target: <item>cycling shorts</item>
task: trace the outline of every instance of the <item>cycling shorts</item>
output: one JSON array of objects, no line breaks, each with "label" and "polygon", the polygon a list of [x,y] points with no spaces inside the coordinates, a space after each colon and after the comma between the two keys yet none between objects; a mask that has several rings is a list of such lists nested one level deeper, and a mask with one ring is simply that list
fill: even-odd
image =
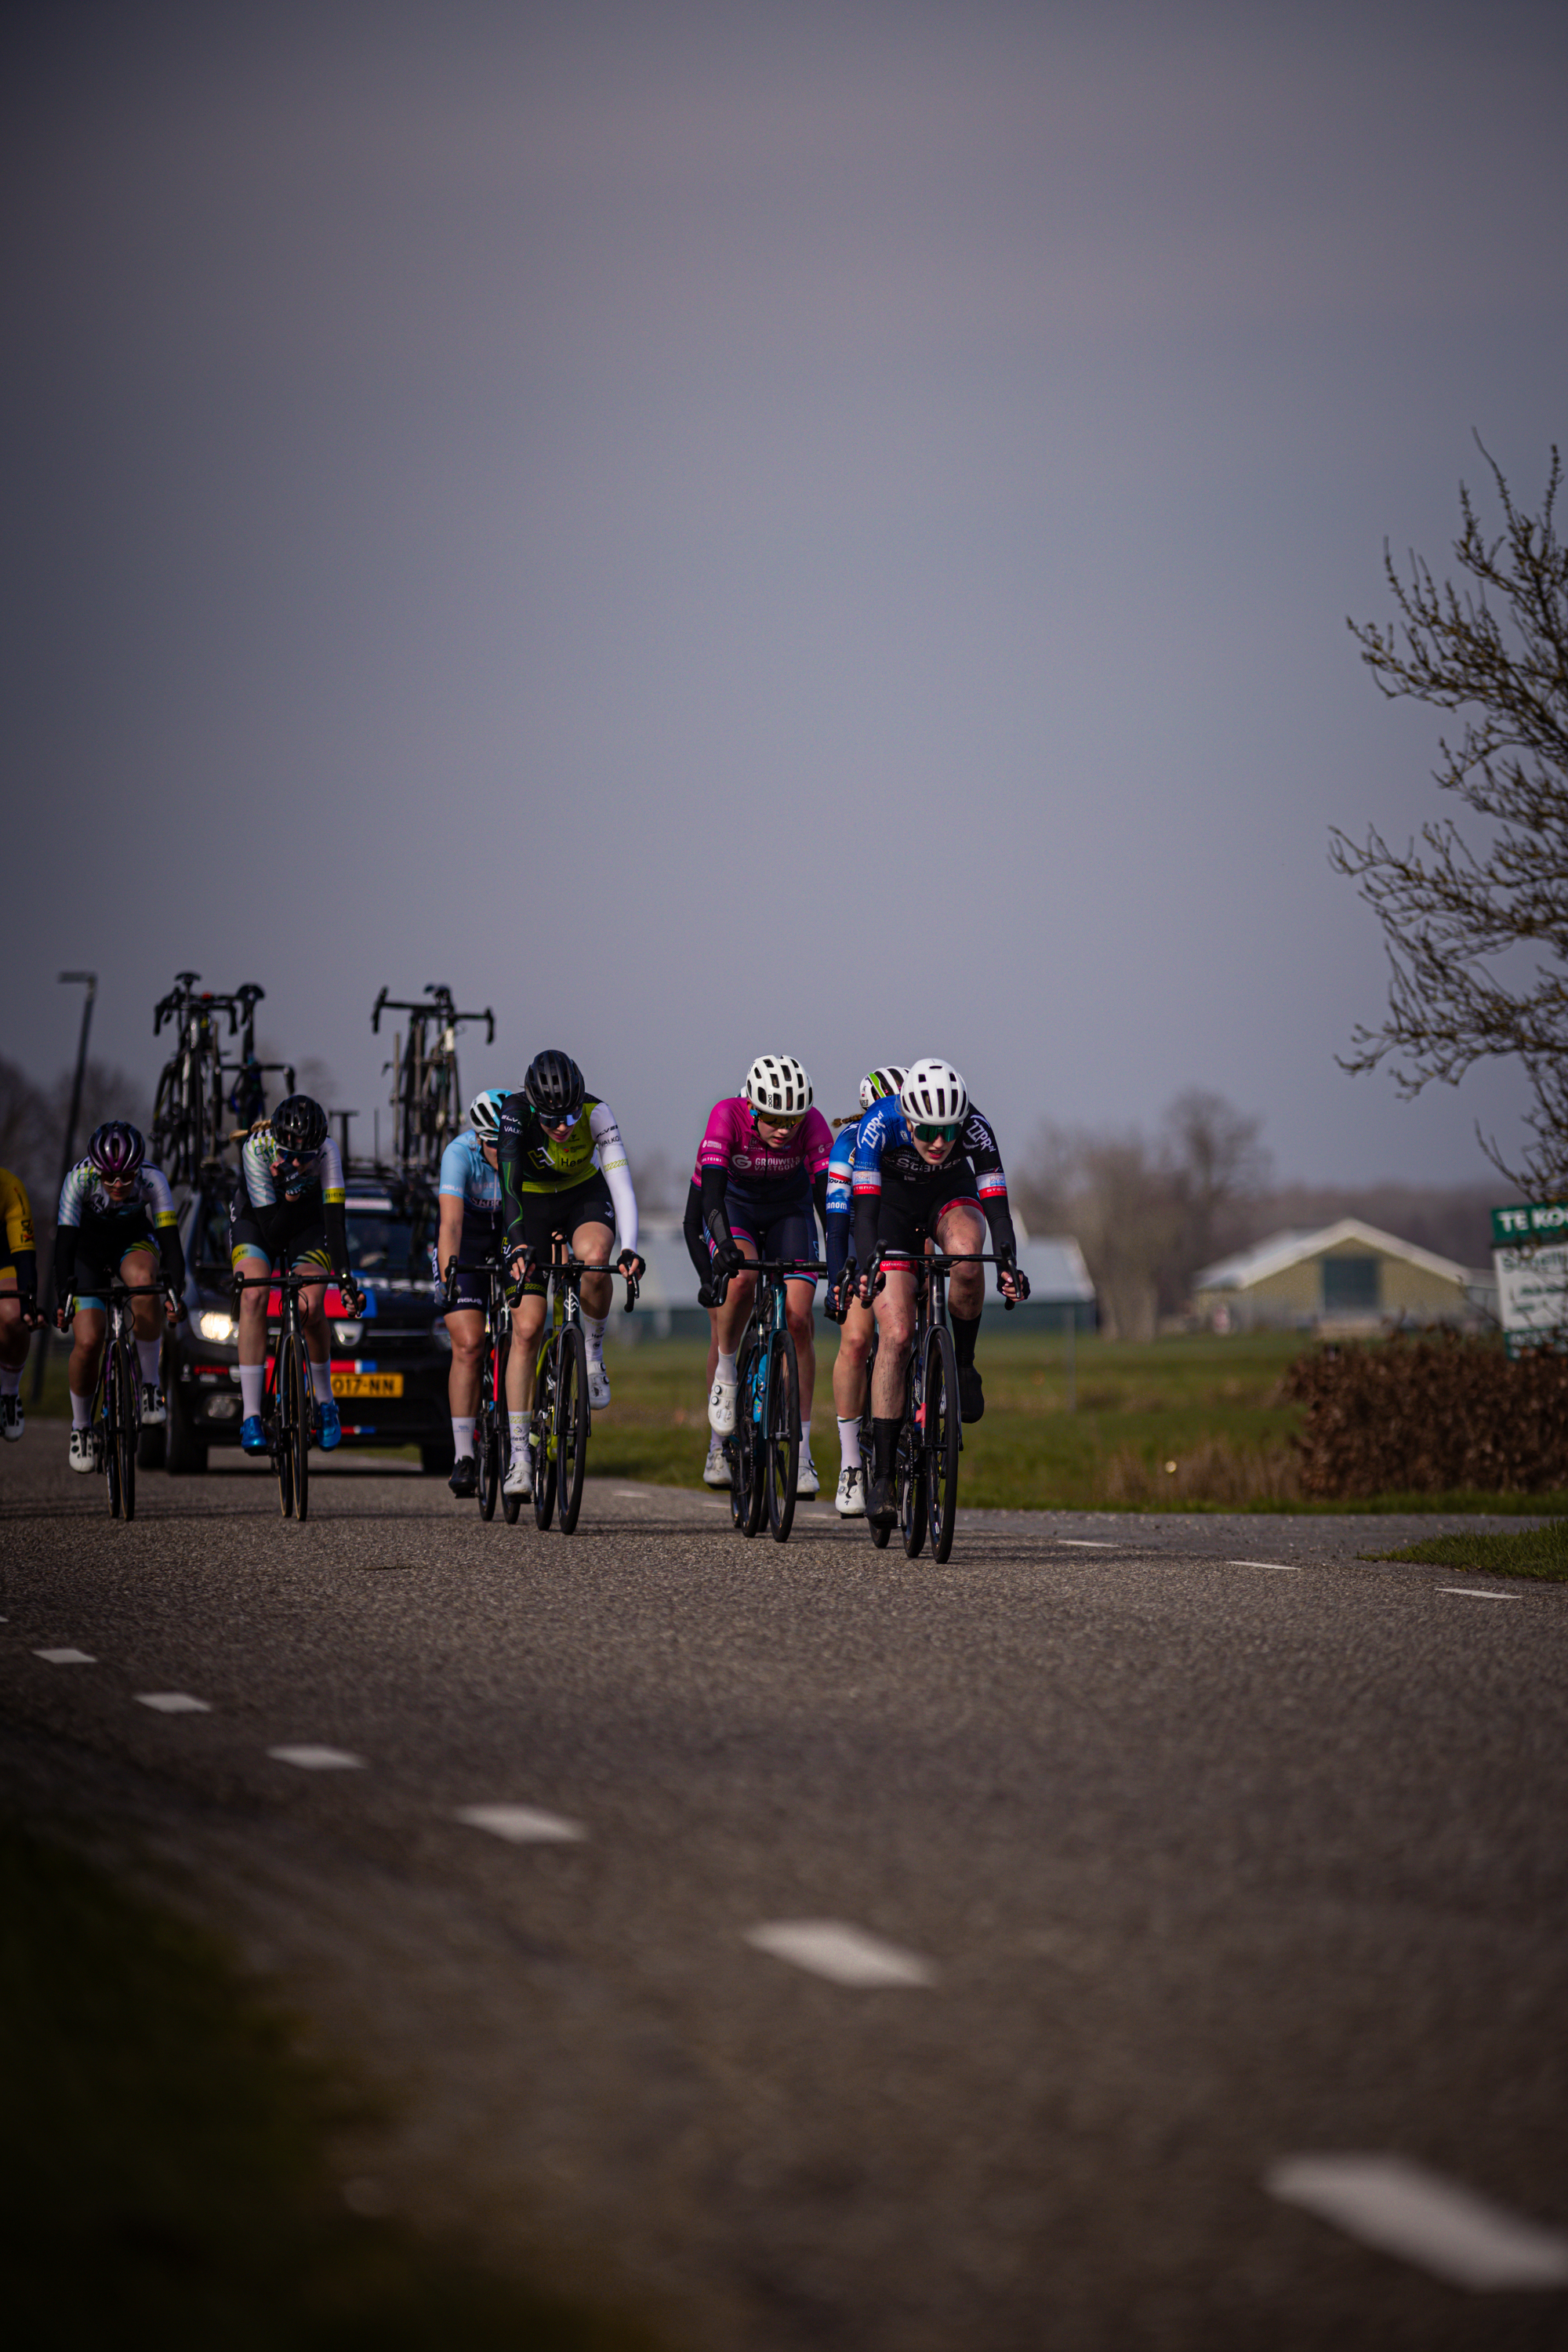
[{"label": "cycling shorts", "polygon": [[317,1266],[330,1272],[332,1262],[326,1231],[324,1203],[319,1192],[297,1202],[281,1202],[258,1213],[241,1186],[231,1199],[229,1216],[232,1268],[237,1271],[242,1257],[260,1258],[271,1266]]},{"label": "cycling shorts", "polygon": [[[751,1242],[760,1260],[815,1262],[816,1255],[816,1233],[809,1192],[797,1192],[782,1200],[749,1196],[731,1184],[726,1192],[725,1209],[733,1236]],[[810,1282],[815,1290],[816,1276],[804,1276],[790,1278]]]},{"label": "cycling shorts", "polygon": [[936,1245],[938,1223],[948,1208],[967,1203],[979,1207],[974,1172],[966,1162],[959,1168],[934,1169],[929,1178],[910,1181],[884,1172],[877,1237],[884,1250],[921,1255],[928,1238]]},{"label": "cycling shorts", "polygon": [[[547,1261],[552,1242],[557,1235],[569,1242],[584,1223],[600,1223],[614,1231],[616,1223],[614,1204],[606,1180],[596,1168],[581,1183],[553,1192],[524,1192],[521,1194],[520,1236],[530,1249],[542,1252]],[[548,1285],[548,1265],[535,1265],[523,1286],[526,1295],[544,1297]]]},{"label": "cycling shorts", "polygon": [[453,1292],[449,1302],[438,1280],[437,1301],[437,1312],[442,1315],[454,1311],[476,1311],[484,1315],[489,1306],[489,1268],[483,1264],[465,1265],[459,1256],[453,1282]]},{"label": "cycling shorts", "polygon": [[[72,1280],[74,1307],[106,1310],[108,1288],[112,1276],[122,1274],[122,1263],[128,1252],[146,1252],[157,1258],[157,1243],[145,1212],[139,1208],[110,1217],[84,1217],[79,1227]],[[139,1269],[132,1269],[136,1281],[145,1281],[154,1277]]]}]

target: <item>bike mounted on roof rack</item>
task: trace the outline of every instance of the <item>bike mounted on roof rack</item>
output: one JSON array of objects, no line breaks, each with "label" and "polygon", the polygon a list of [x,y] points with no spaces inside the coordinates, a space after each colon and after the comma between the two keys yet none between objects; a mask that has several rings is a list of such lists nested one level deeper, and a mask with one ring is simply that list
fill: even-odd
[{"label": "bike mounted on roof rack", "polygon": [[[173,1185],[195,1186],[203,1172],[220,1163],[225,1147],[266,1113],[265,1077],[280,1074],[289,1093],[295,1087],[293,1065],[260,1062],[255,1048],[255,1007],[266,993],[258,984],[247,983],[229,995],[197,990],[200,974],[188,970],[176,974],[174,988],[154,1006],[154,1035],[169,1022],[175,1028],[175,1045],[158,1079],[151,1136],[151,1156]],[[227,1017],[227,1037],[239,1039],[237,1059],[224,1060],[222,1022]]]},{"label": "bike mounted on roof rack", "polygon": [[395,1117],[394,1159],[405,1174],[423,1173],[435,1180],[446,1145],[459,1132],[465,1119],[457,1052],[457,1031],[465,1023],[484,1022],[487,1045],[494,1043],[495,1017],[490,1007],[479,1012],[461,1012],[445,984],[426,984],[421,1000],[395,1000],[384,986],[372,1010],[373,1034],[378,1034],[383,1011],[398,1010],[409,1013],[406,1034],[395,1033],[393,1059],[383,1067],[392,1073],[391,1103]]}]

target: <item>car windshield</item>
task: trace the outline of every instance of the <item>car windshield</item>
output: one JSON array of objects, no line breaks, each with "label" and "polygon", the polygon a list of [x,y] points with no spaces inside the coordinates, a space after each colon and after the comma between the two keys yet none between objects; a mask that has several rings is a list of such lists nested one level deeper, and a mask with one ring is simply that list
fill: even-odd
[{"label": "car windshield", "polygon": [[421,1263],[412,1219],[394,1213],[356,1209],[350,1203],[346,1218],[351,1266],[357,1272],[387,1278],[429,1276],[428,1260]]}]

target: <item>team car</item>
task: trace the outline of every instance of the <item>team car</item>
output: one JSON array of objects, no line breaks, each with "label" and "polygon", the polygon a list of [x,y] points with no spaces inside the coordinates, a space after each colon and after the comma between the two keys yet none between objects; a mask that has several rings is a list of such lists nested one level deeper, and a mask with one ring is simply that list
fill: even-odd
[{"label": "team car", "polygon": [[[351,1267],[366,1298],[363,1317],[346,1317],[337,1284],[330,1283],[326,1300],[334,1393],[339,1402],[344,1446],[391,1448],[417,1444],[424,1472],[446,1475],[452,1467],[453,1450],[447,1388],[450,1346],[437,1307],[430,1255],[437,1226],[435,1197],[426,1186],[382,1171],[368,1176],[351,1168],[346,1183],[345,1213]],[[211,1445],[238,1447],[241,1418],[236,1300],[230,1286],[229,1207],[233,1173],[225,1170],[198,1188],[182,1211],[180,1224],[187,1265],[187,1319],[170,1332],[164,1355],[167,1429],[146,1431],[142,1441],[147,1467],[162,1464],[174,1475],[205,1472]],[[277,1293],[269,1300],[269,1349],[279,1314]]]}]

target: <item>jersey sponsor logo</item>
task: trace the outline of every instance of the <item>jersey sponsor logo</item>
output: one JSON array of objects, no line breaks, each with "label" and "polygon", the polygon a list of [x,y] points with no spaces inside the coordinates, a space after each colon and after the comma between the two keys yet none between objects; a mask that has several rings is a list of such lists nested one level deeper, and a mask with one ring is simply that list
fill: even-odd
[{"label": "jersey sponsor logo", "polygon": [[753,1165],[752,1155],[743,1151],[737,1151],[731,1155],[731,1166],[737,1171],[749,1171]]}]

